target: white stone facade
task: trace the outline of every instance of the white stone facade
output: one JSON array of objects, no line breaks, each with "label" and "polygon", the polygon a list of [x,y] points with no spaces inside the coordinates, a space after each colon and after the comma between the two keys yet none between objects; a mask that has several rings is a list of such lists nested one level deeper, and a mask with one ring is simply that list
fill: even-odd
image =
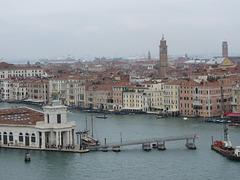
[{"label": "white stone facade", "polygon": [[[42,109],[44,109],[44,120],[36,122],[36,125],[32,125],[29,121],[29,125],[9,124],[0,124],[0,145],[26,146],[42,148],[42,149],[49,148],[60,148],[63,146],[74,146],[76,141],[75,134],[76,134],[75,129],[75,122],[67,120],[67,114],[66,116],[67,107],[60,105],[59,101],[54,101],[52,106],[46,106]],[[29,117],[31,118],[31,114]]]}]

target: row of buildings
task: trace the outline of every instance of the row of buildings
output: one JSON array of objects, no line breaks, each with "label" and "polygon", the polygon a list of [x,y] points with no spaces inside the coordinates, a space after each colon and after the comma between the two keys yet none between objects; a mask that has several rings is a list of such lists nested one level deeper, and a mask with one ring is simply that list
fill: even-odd
[{"label": "row of buildings", "polygon": [[63,104],[72,107],[87,109],[109,110],[134,112],[143,113],[153,112],[158,113],[164,113],[194,117],[199,116],[206,117],[219,116],[226,112],[239,112],[240,93],[239,95],[240,86],[238,75],[230,75],[226,76],[221,73],[221,75],[213,76],[206,75],[200,77],[192,76],[170,81],[165,79],[153,79],[138,83],[130,83],[128,75],[118,73],[110,75],[112,77],[101,77],[70,75],[65,75],[60,77],[44,78],[30,78],[12,77],[1,80],[1,100],[13,102],[20,101],[42,104],[48,104],[52,99],[57,99]]}]

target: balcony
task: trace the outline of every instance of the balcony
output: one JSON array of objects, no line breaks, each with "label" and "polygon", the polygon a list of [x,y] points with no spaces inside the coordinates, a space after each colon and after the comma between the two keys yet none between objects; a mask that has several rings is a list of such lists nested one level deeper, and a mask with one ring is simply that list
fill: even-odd
[{"label": "balcony", "polygon": [[193,103],[193,106],[202,106],[201,100],[197,100],[195,99]]},{"label": "balcony", "polygon": [[231,102],[232,107],[233,106],[237,106],[237,102]]}]

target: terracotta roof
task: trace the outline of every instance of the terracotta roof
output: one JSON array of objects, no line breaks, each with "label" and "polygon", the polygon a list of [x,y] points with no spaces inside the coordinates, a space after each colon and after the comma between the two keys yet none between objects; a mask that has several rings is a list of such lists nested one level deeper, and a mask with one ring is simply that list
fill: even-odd
[{"label": "terracotta roof", "polygon": [[190,80],[188,81],[186,81],[182,83],[183,88],[185,86],[198,86],[202,85],[196,82],[197,81]]},{"label": "terracotta roof", "polygon": [[18,69],[16,70],[20,69],[18,70],[22,69],[20,70],[29,69],[43,69],[41,67],[35,66],[17,66],[12,64],[4,63],[6,62],[1,62],[0,65],[0,69],[3,70],[13,70]]},{"label": "terracotta roof", "polygon": [[40,121],[44,121],[44,113],[27,108],[26,107],[22,108],[14,107],[16,108],[6,109],[0,109],[0,124],[8,124],[25,125],[36,125],[36,122]]}]

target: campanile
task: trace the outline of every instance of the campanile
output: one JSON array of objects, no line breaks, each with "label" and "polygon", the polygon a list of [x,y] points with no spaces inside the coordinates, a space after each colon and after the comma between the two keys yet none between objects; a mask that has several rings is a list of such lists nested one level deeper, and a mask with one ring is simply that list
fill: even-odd
[{"label": "campanile", "polygon": [[222,44],[222,57],[228,57],[228,46],[227,41],[223,41]]},{"label": "campanile", "polygon": [[165,41],[164,36],[162,36],[162,39],[160,41],[159,52],[160,50],[159,54],[160,52],[160,58],[159,67],[160,65],[159,73],[160,77],[165,77],[166,75],[166,71],[168,63],[167,49],[166,40]]}]

